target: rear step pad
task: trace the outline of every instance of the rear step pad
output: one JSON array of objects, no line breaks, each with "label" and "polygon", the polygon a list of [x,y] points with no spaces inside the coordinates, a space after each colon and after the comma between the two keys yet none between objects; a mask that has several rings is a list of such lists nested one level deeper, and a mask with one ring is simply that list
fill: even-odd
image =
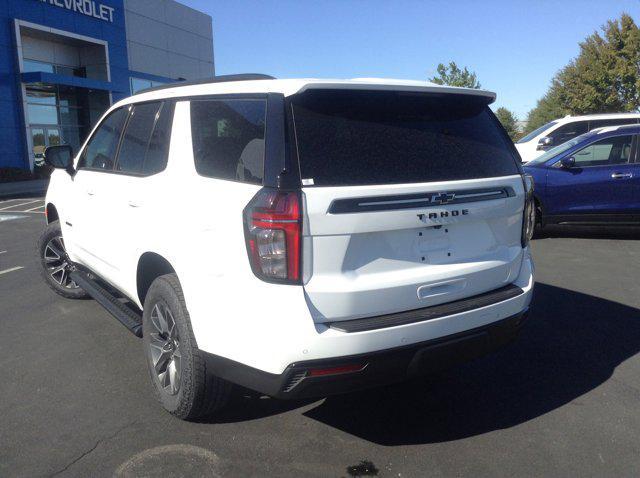
[{"label": "rear step pad", "polygon": [[142,320],[141,315],[129,308],[110,292],[89,276],[86,272],[80,271],[74,271],[70,273],[70,278],[73,280],[95,300],[101,305],[123,325],[137,337],[142,337]]}]

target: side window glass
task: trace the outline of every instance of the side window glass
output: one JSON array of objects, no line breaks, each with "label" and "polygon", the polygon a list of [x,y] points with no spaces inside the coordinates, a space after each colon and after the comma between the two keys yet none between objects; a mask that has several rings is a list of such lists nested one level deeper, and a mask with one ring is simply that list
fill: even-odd
[{"label": "side window glass", "polygon": [[149,143],[145,158],[143,169],[143,174],[148,175],[154,174],[164,170],[167,164],[173,116],[173,102],[165,102],[159,110],[158,115]]},{"label": "side window glass", "polygon": [[140,174],[142,173],[146,154],[152,132],[160,111],[161,105],[160,101],[155,103],[147,103],[135,105],[131,111],[131,115],[127,124],[118,156],[118,161],[115,170],[127,173]]},{"label": "side window glass", "polygon": [[266,100],[232,99],[228,100],[191,100],[191,123],[193,150],[196,170],[200,175],[257,184],[262,184],[264,164],[264,143]]},{"label": "side window glass", "polygon": [[124,123],[128,113],[128,109],[124,108],[120,108],[112,113],[102,122],[93,135],[86,146],[78,166],[80,168],[85,168],[101,170],[112,170],[114,165],[116,151]]},{"label": "side window glass", "polygon": [[588,122],[584,121],[580,122],[575,122],[566,124],[558,128],[554,131],[548,135],[553,139],[553,146],[557,146],[578,136],[587,132],[588,126]]},{"label": "side window glass", "polygon": [[626,118],[624,119],[619,119],[597,120],[593,120],[589,122],[589,130],[590,130],[602,127],[621,125],[631,124],[635,124],[639,121],[635,118]]},{"label": "side window glass", "polygon": [[630,159],[632,136],[615,136],[598,141],[584,148],[573,155],[575,159],[577,167],[611,165],[628,163]]}]

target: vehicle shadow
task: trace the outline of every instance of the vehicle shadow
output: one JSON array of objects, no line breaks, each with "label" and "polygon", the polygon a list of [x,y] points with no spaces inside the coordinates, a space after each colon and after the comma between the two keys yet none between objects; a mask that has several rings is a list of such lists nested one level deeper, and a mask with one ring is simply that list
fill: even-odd
[{"label": "vehicle shadow", "polygon": [[259,393],[237,387],[229,403],[222,410],[211,417],[206,417],[200,421],[203,423],[214,423],[218,424],[227,423],[236,423],[254,420],[284,413],[303,407],[317,401],[322,400],[322,398],[298,400],[279,400],[269,397],[260,395]]},{"label": "vehicle shadow", "polygon": [[640,310],[593,296],[545,284],[537,284],[530,320],[517,341],[506,349],[449,371],[417,381],[325,399],[322,403],[303,414],[308,417],[371,442],[387,446],[441,442],[455,440],[517,425],[547,413],[572,401],[603,383],[611,376],[616,366],[640,351]]},{"label": "vehicle shadow", "polygon": [[552,238],[577,238],[600,239],[633,240],[640,240],[640,227],[618,226],[585,226],[563,225],[547,225],[543,231],[537,231],[533,239],[538,240]]}]

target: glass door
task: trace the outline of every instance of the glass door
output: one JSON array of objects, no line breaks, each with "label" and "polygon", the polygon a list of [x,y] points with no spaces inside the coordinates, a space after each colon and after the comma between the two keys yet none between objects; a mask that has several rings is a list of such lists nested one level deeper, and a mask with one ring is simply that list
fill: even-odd
[{"label": "glass door", "polygon": [[59,145],[62,144],[62,140],[60,128],[56,127],[42,126],[31,126],[31,135],[33,148],[32,150],[35,166],[42,166],[44,163],[44,151],[47,146]]},{"label": "glass door", "polygon": [[34,160],[34,165],[38,166],[42,166],[44,159],[44,150],[46,147],[45,128],[41,127],[31,127],[32,149],[33,156]]}]

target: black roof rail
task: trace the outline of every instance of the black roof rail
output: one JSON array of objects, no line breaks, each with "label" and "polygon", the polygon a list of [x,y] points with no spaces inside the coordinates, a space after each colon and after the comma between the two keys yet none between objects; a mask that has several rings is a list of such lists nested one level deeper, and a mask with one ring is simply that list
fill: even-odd
[{"label": "black roof rail", "polygon": [[178,81],[144,89],[136,93],[137,94],[144,93],[178,87],[196,85],[215,83],[241,81],[264,80],[272,80],[277,78],[269,75],[254,73],[248,73],[246,74],[236,74],[215,76],[211,78],[183,81]]}]

